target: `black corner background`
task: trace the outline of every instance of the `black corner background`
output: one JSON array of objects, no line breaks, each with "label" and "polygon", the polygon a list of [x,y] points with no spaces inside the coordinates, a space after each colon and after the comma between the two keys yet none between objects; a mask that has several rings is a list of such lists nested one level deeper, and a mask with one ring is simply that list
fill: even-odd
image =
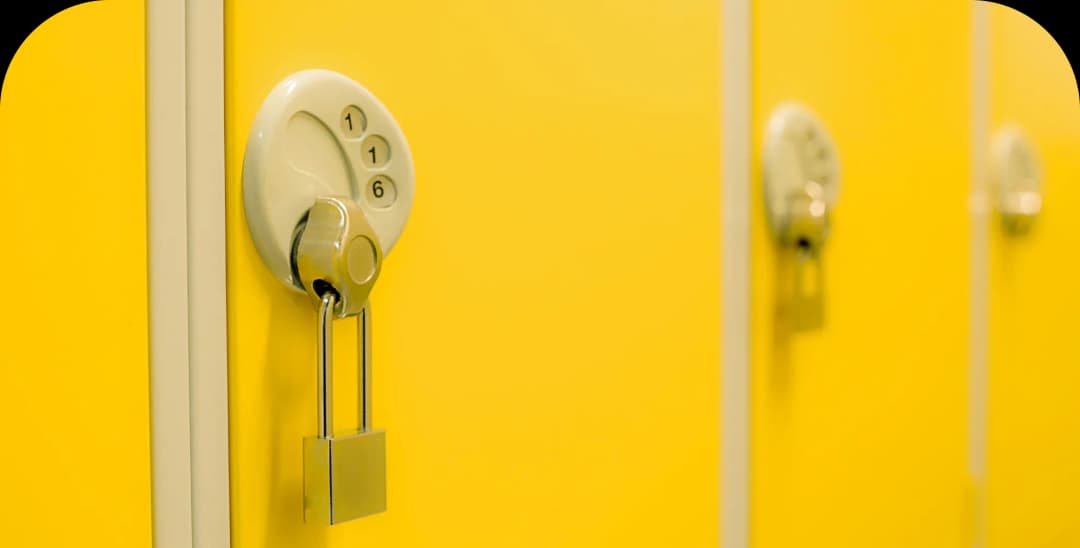
[{"label": "black corner background", "polygon": [[70,7],[96,0],[28,0],[14,1],[6,0],[0,10],[0,91],[6,79],[6,75],[11,62],[16,52],[29,35],[39,26],[52,16]]},{"label": "black corner background", "polygon": [[1073,72],[1075,81],[1077,77],[1077,61],[1080,57],[1078,46],[1077,34],[1080,21],[1074,14],[1077,7],[1075,1],[1063,0],[985,0],[1012,8],[1026,15],[1042,26],[1057,42],[1065,54]]}]

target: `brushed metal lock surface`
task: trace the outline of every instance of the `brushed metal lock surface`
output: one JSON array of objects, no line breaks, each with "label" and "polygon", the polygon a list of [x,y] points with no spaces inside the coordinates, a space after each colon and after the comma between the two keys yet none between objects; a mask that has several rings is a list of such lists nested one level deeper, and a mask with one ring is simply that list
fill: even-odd
[{"label": "brushed metal lock surface", "polygon": [[380,272],[383,257],[378,237],[362,210],[349,198],[338,196],[322,196],[317,199],[302,223],[295,249],[294,263],[301,285],[317,303],[329,286],[337,293],[335,312],[338,317],[350,317],[360,313]]},{"label": "brushed metal lock surface", "polygon": [[387,509],[386,496],[386,433],[380,430],[366,431],[358,430],[350,433],[333,435],[326,438],[313,437],[304,439],[305,493],[305,522],[332,525],[383,512]]},{"label": "brushed metal lock surface", "polygon": [[793,261],[789,288],[780,293],[783,308],[793,330],[819,329],[824,323],[824,278],[823,251],[830,232],[830,216],[838,196],[840,180],[839,161],[835,145],[823,126],[810,111],[795,103],[785,103],[778,108],[769,121],[763,154],[764,197],[769,223],[779,245],[783,262]]}]

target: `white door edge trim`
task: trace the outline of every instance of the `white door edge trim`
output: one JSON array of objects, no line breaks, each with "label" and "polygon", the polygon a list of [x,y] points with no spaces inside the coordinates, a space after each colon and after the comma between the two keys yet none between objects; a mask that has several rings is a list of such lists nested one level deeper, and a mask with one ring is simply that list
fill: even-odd
[{"label": "white door edge trim", "polygon": [[750,388],[750,223],[751,197],[750,192],[751,48],[751,0],[725,0],[723,4],[722,53],[723,62],[722,151],[722,231],[722,273],[721,428],[721,502],[720,507],[721,547],[726,548],[747,548],[749,544]]},{"label": "white door edge trim", "polygon": [[151,489],[154,546],[158,548],[191,547],[191,476],[188,331],[187,216],[185,23],[185,0],[157,0],[146,2],[147,147],[149,295],[149,346],[151,421]]},{"label": "white door edge trim", "polygon": [[977,548],[986,546],[987,538],[987,474],[989,351],[989,213],[990,203],[987,179],[987,149],[989,145],[990,91],[989,72],[990,66],[989,8],[987,2],[972,2],[971,86],[971,179],[969,295],[969,350],[968,469],[972,484],[973,524],[972,545]]},{"label": "white door edge trim", "polygon": [[226,289],[225,152],[224,73],[224,0],[187,0],[187,133],[189,358],[190,370],[192,497],[193,539],[195,548],[228,548],[230,544],[230,511]]},{"label": "white door edge trim", "polygon": [[225,294],[223,0],[155,0],[146,3],[148,223],[152,490],[153,539],[155,548],[230,546],[229,517],[227,372]]}]

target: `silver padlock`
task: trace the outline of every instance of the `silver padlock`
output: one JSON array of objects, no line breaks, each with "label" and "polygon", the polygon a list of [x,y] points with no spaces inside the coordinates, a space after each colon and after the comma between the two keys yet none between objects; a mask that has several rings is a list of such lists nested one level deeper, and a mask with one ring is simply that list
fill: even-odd
[{"label": "silver padlock", "polygon": [[[318,301],[317,337],[318,361],[317,435],[304,439],[304,514],[306,522],[331,525],[386,511],[386,432],[371,429],[371,311],[367,298],[380,272],[382,255],[378,239],[360,209],[349,198],[321,197],[311,209],[299,233],[294,254],[298,276],[306,291]],[[333,421],[332,325],[334,317],[358,316],[360,426],[356,430],[335,433]]]}]

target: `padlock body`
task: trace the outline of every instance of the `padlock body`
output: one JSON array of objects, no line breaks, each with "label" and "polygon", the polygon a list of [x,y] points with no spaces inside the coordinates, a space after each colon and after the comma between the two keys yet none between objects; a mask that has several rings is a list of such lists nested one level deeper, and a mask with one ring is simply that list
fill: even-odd
[{"label": "padlock body", "polygon": [[311,437],[304,439],[304,513],[306,522],[327,525],[332,525],[386,511],[386,455],[385,432],[380,430],[363,432],[359,431],[325,438]]}]

